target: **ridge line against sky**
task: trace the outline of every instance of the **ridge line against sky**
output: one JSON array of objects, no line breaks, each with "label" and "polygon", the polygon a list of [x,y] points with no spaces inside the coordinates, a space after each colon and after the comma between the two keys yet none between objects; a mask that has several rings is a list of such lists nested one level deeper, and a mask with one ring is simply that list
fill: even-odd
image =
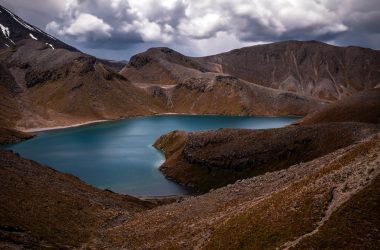
[{"label": "ridge line against sky", "polygon": [[380,50],[380,4],[378,0],[347,1],[329,0],[234,0],[163,0],[159,1],[147,0],[0,0],[1,5],[13,11],[23,19],[85,52],[103,58],[121,60],[152,47],[169,47],[190,56],[201,56],[219,53],[233,49],[258,44],[286,40],[317,40],[340,46],[356,45]]}]

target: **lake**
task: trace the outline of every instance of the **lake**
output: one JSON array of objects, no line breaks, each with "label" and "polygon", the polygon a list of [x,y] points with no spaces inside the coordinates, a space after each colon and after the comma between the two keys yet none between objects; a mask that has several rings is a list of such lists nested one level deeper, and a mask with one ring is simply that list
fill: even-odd
[{"label": "lake", "polygon": [[40,132],[32,139],[19,143],[5,146],[25,157],[48,165],[62,172],[70,173],[90,184],[102,189],[109,189],[115,192],[134,195],[166,195],[187,194],[189,190],[165,178],[158,169],[164,161],[164,156],[152,146],[156,139],[163,134],[175,130],[195,131],[222,128],[246,128],[257,129],[282,127],[291,123],[300,117],[257,117],[206,115],[161,115],[163,116],[140,117],[126,119],[118,121],[100,123],[70,128]]}]

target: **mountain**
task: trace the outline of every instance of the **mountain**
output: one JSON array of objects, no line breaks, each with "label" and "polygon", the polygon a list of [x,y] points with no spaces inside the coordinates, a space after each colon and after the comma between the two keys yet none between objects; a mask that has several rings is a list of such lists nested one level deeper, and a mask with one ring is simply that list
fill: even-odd
[{"label": "mountain", "polygon": [[359,91],[371,89],[380,86],[380,73],[378,69],[380,65],[380,51],[357,47],[338,47],[315,41],[286,41],[276,43],[247,47],[216,55],[204,57],[188,57],[167,48],[160,48],[150,49],[145,52],[132,57],[129,64],[120,72],[126,77],[137,83],[175,84],[190,78],[195,78],[212,73],[230,75],[252,83],[276,89],[294,92],[301,95],[327,100],[337,100]]},{"label": "mountain", "polygon": [[131,84],[127,79],[105,66],[97,58],[75,51],[64,49],[52,49],[41,42],[33,39],[25,39],[10,48],[0,50],[0,68],[3,72],[2,78],[7,78],[0,82],[3,97],[0,103],[4,108],[0,109],[1,116],[6,118],[2,125],[20,128],[27,128],[66,125],[94,120],[115,119],[126,116],[149,114],[163,111],[159,104],[144,91]]},{"label": "mountain", "polygon": [[26,38],[10,48],[0,50],[0,84],[2,98],[0,102],[1,106],[0,113],[4,119],[0,121],[0,126],[22,129],[68,125],[96,120],[117,119],[121,117],[169,112],[183,113],[253,115],[304,115],[314,111],[325,104],[325,102],[293,93],[272,89],[257,85],[232,77],[218,74],[210,75],[205,78],[191,78],[179,84],[167,88],[159,86],[150,86],[133,85],[128,79],[114,71],[104,61],[77,51],[72,51],[64,49],[52,49],[41,42]]},{"label": "mountain", "polygon": [[188,57],[168,48],[153,48],[132,57],[128,63],[101,59],[85,54],[45,33],[37,28],[27,23],[8,10],[1,7],[2,38],[10,47],[6,46],[0,50],[0,72],[1,106],[0,113],[3,118],[0,122],[1,127],[24,129],[68,125],[97,120],[117,119],[122,117],[170,112],[171,113],[250,115],[306,115],[316,111],[330,102],[379,85],[379,51],[355,47],[342,48],[313,41],[307,42],[290,41],[249,47],[207,57]]},{"label": "mountain", "polygon": [[135,83],[142,83],[161,84],[166,85],[179,83],[184,80],[191,78],[195,78],[204,76],[204,73],[209,71],[205,67],[194,59],[183,55],[169,48],[164,47],[160,48],[152,48],[147,50],[146,52],[140,53],[131,57],[127,66],[120,71],[120,73]]},{"label": "mountain", "polygon": [[0,6],[1,43],[0,56],[0,116],[0,127],[22,129],[68,125],[96,120],[117,119],[121,117],[153,114],[159,112],[164,112],[164,105],[150,96],[143,90],[134,86],[124,77],[117,73],[126,63],[100,59],[83,53],[51,36],[23,20],[5,8]]},{"label": "mountain", "polygon": [[152,48],[143,53],[137,54],[130,59],[129,64],[119,72],[137,86],[146,90],[152,96],[166,104],[167,108],[170,112],[185,113],[205,113],[239,115],[304,115],[314,111],[325,104],[327,102],[311,97],[306,97],[299,94],[258,85],[221,72],[209,71],[209,65],[202,62],[196,58],[187,57],[169,48]]},{"label": "mountain", "polygon": [[18,42],[25,39],[32,39],[37,40],[43,43],[48,47],[54,49],[63,48],[72,51],[78,51],[75,48],[62,42],[49,34],[43,31],[37,27],[30,24],[25,21],[12,12],[0,5],[0,27],[1,31],[0,36],[0,48],[8,48],[14,45]]},{"label": "mountain", "polygon": [[205,62],[214,64],[221,68],[222,72],[233,75],[248,81],[274,88],[292,91],[304,95],[312,96],[323,99],[335,100],[359,91],[373,88],[380,83],[380,72],[377,70],[380,66],[380,51],[373,50],[354,46],[344,48],[330,45],[315,41],[300,42],[298,41],[287,41],[264,45],[259,45],[251,47],[239,49],[213,56],[202,58]]},{"label": "mountain", "polygon": [[[101,59],[85,54],[54,38],[35,27],[27,23],[5,8],[1,8],[1,24],[5,27],[2,38],[7,46],[0,50],[0,65],[1,113],[0,127],[23,129],[28,129],[69,125],[98,120],[118,119],[122,117],[170,112],[175,113],[219,114],[240,115],[305,115],[314,111],[326,104],[324,101],[281,90],[277,90],[259,85],[225,74],[208,71],[209,65],[198,60],[186,57],[168,48],[149,49],[145,55],[135,55],[128,63]],[[144,84],[136,84],[142,76]],[[153,78],[160,77],[158,82]]]},{"label": "mountain", "polygon": [[154,98],[166,104],[166,109],[170,112],[177,113],[243,115],[305,115],[325,106],[327,102],[310,97],[306,97],[298,94],[265,87],[248,82],[232,76],[217,74],[209,74],[201,77],[193,78],[189,78],[175,85],[167,85],[163,86],[151,84],[134,84],[143,88]]}]

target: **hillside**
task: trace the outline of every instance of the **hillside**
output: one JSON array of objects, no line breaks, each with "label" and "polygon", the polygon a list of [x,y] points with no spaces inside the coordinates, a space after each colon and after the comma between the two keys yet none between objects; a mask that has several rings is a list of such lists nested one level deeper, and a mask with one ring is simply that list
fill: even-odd
[{"label": "hillside", "polygon": [[311,124],[331,122],[335,122],[354,121],[372,123],[380,123],[380,89],[374,89],[357,93],[350,97],[343,98],[343,99],[332,104],[316,112],[310,114],[300,121],[299,120],[298,124]]},{"label": "hillside", "polygon": [[185,185],[190,186],[201,192],[206,192],[213,188],[217,188],[234,182],[239,179],[243,179],[269,172],[281,170],[298,163],[308,161],[354,143],[380,130],[378,126],[358,123],[345,123],[335,124],[328,124],[314,125],[262,130],[234,129],[222,129],[214,131],[194,132],[174,131],[162,136],[155,142],[155,146],[164,152],[167,161],[159,168],[167,177]]},{"label": "hillside", "polygon": [[151,96],[155,99],[165,104],[168,112],[177,113],[210,114],[243,115],[305,115],[314,112],[328,103],[318,99],[302,96],[295,93],[287,92],[264,87],[241,80],[235,77],[224,75],[215,74],[197,78],[190,78],[173,86],[164,86],[135,84],[142,88]]},{"label": "hillside", "polygon": [[138,54],[132,57],[128,65],[119,72],[138,87],[142,88],[151,96],[166,104],[166,108],[168,112],[177,113],[220,114],[239,115],[305,115],[317,110],[327,104],[326,101],[311,97],[309,97],[290,92],[261,86],[254,83],[245,81],[233,76],[219,72],[209,70],[209,65],[196,58],[187,57],[169,48],[152,48],[143,53]]},{"label": "hillside", "polygon": [[129,196],[121,195],[97,189],[88,185],[71,175],[60,173],[50,168],[29,160],[24,159],[11,153],[0,149],[0,175],[1,179],[0,186],[0,248],[24,247],[33,249],[43,247],[64,248],[78,246],[86,242],[99,230],[106,225],[110,225],[116,221],[124,220],[135,213],[140,212],[152,207],[154,205]]},{"label": "hillside", "polygon": [[126,63],[99,59],[85,54],[55,38],[23,20],[19,17],[0,5],[0,25],[2,31],[0,35],[0,127],[7,128],[28,129],[33,128],[69,125],[98,120],[118,119],[122,117],[141,115],[148,115],[164,111],[164,105],[146,94],[146,92],[132,85],[127,79],[116,72],[123,67]]},{"label": "hillside", "polygon": [[168,48],[160,48],[150,49],[131,58],[131,62],[120,72],[134,83],[152,83],[164,85],[171,84],[176,84],[191,78],[197,78],[211,74],[227,74],[249,82],[272,88],[294,92],[306,96],[327,100],[337,100],[359,91],[371,89],[378,85],[380,80],[380,74],[377,70],[380,66],[380,51],[357,47],[338,47],[315,41],[285,41],[270,44],[247,47],[216,55],[198,58],[185,56]]},{"label": "hillside", "polygon": [[183,55],[169,48],[151,48],[145,52],[132,56],[127,66],[126,66],[119,72],[132,81],[138,83],[150,83],[167,85],[170,84],[176,84],[184,80],[194,77],[199,77],[208,71],[204,66],[191,58]]},{"label": "hillside", "polygon": [[1,93],[4,97],[0,102],[4,108],[0,109],[3,118],[6,118],[8,124],[2,124],[21,129],[28,128],[71,124],[94,120],[113,119],[127,116],[152,114],[163,110],[157,102],[150,97],[142,90],[134,86],[125,78],[105,66],[95,58],[79,52],[75,52],[64,49],[53,49],[38,41],[28,39],[20,42],[11,48],[0,50],[0,67],[7,79],[0,82],[1,86],[5,91]]},{"label": "hillside", "polygon": [[361,247],[369,249],[377,248],[380,239],[378,234],[379,226],[378,220],[379,190],[379,159],[380,142],[379,133],[349,146],[310,161],[306,161],[292,166],[287,169],[269,173],[253,178],[243,180],[200,196],[187,199],[181,202],[159,207],[136,215],[129,220],[110,227],[101,234],[102,243],[94,239],[89,245],[95,247],[141,249],[271,249],[291,247],[313,248],[320,249],[328,246],[336,248],[350,248]]},{"label": "hillside", "polygon": [[373,50],[359,47],[339,47],[326,44],[316,41],[298,42],[300,41],[286,41],[275,43],[255,46],[239,49],[213,56],[202,58],[201,61],[217,65],[223,73],[230,74],[248,81],[256,83],[261,85],[278,89],[293,91],[303,95],[313,96],[322,99],[335,100],[362,90],[370,89],[378,85],[380,80],[380,72],[377,70],[380,66],[380,51]]}]

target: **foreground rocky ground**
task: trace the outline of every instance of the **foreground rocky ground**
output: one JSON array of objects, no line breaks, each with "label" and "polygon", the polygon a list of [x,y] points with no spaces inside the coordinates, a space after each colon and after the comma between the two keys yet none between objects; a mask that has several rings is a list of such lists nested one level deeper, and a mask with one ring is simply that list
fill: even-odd
[{"label": "foreground rocky ground", "polygon": [[72,176],[60,173],[38,163],[24,159],[10,152],[0,151],[1,195],[0,193],[0,247],[5,248],[44,248],[48,247],[59,248],[69,247],[151,249],[179,248],[184,249],[200,248],[211,249],[242,249],[307,248],[358,248],[375,249],[380,243],[378,232],[380,223],[378,214],[380,191],[379,185],[380,161],[380,134],[376,133],[350,145],[308,162],[296,164],[286,169],[268,173],[253,178],[242,180],[200,196],[187,198],[179,202],[153,208],[152,204],[127,196],[123,196],[100,190],[89,186]]},{"label": "foreground rocky ground", "polygon": [[379,244],[379,218],[378,214],[380,191],[379,187],[380,159],[380,134],[374,134],[366,139],[308,162],[297,164],[279,171],[267,173],[254,178],[246,179],[197,197],[189,198],[181,202],[163,206],[137,214],[127,221],[111,226],[91,241],[90,246],[96,247],[111,247],[150,249],[190,249],[194,248],[217,249],[266,249],[299,247],[320,249],[325,247],[342,248],[376,248]]},{"label": "foreground rocky ground", "polygon": [[[380,179],[380,138],[379,115],[380,90],[374,90],[336,103],[305,118],[295,125],[285,128],[254,131],[250,130],[230,129],[192,133],[174,131],[158,139],[156,146],[164,151],[167,159],[162,168],[164,173],[184,184],[192,184],[201,191],[212,190],[200,196],[156,200],[151,198],[144,201],[136,198],[94,188],[67,174],[62,173],[4,150],[0,151],[0,247],[12,249],[27,248],[66,248],[81,247],[86,248],[169,249],[207,249],[346,248],[374,249],[380,245],[379,229]],[[2,143],[27,139],[30,135],[7,129],[0,130]],[[346,111],[341,115],[335,115],[337,110]]]},{"label": "foreground rocky ground", "polygon": [[58,172],[48,167],[29,160],[24,159],[12,153],[0,149],[0,248],[55,248],[76,247],[85,243],[98,230],[117,221],[122,221],[136,213],[154,207],[151,203],[142,201],[130,196],[120,195],[94,188],[82,182],[76,177]]}]

